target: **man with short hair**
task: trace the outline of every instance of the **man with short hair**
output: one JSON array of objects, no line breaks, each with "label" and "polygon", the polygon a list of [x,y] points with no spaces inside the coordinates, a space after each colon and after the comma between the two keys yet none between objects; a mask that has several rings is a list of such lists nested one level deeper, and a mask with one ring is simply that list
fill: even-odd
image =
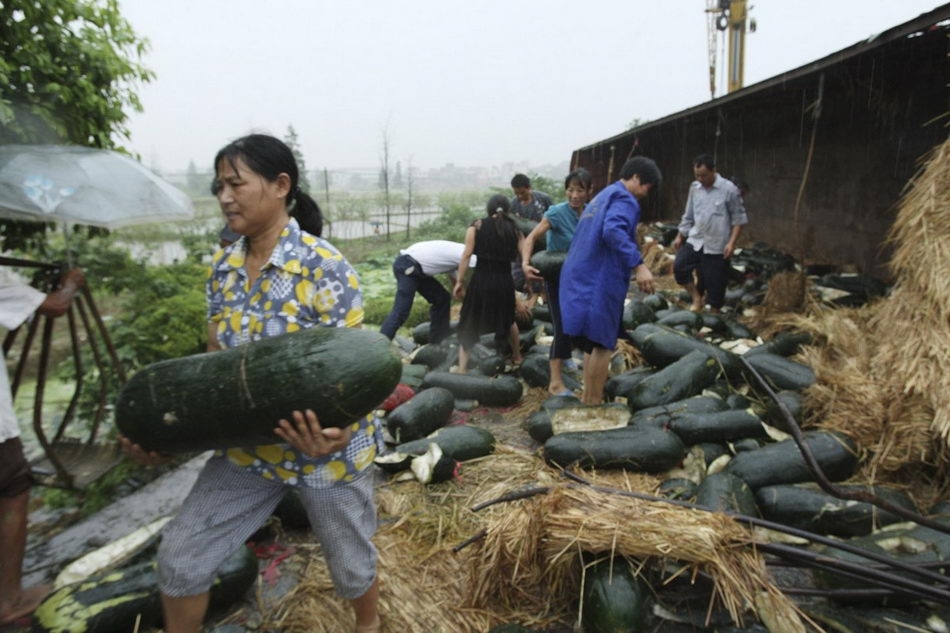
[{"label": "man with short hair", "polygon": [[[0,626],[9,624],[33,612],[50,590],[49,586],[39,586],[26,589],[21,587],[23,561],[26,541],[29,492],[32,482],[30,467],[23,452],[18,422],[14,412],[12,395],[5,365],[0,374],[0,545]],[[64,274],[59,288],[48,295],[14,279],[6,267],[0,266],[0,327],[12,330],[18,327],[35,312],[47,316],[60,316],[66,312],[79,289],[85,282],[81,270],[73,269]]]},{"label": "man with short hair", "polygon": [[[456,271],[465,248],[465,244],[444,240],[432,240],[415,243],[400,252],[393,264],[393,271],[397,284],[397,291],[392,309],[380,328],[380,332],[392,340],[397,331],[408,318],[417,292],[430,303],[430,342],[439,343],[449,335],[451,296],[434,275],[447,274],[454,288]],[[469,266],[476,266],[476,257],[472,255]]]},{"label": "man with short hair", "polygon": [[662,176],[656,163],[649,158],[638,156],[628,160],[621,168],[619,180],[600,191],[581,213],[560,277],[559,298],[564,333],[572,338],[573,345],[585,353],[582,402],[589,405],[601,404],[611,356],[621,330],[623,307],[630,285],[631,270],[640,290],[645,293],[653,293],[653,275],[644,262],[637,243],[637,228],[640,218],[639,200],[645,198],[653,188],[659,186]]},{"label": "man with short hair", "polygon": [[[554,202],[548,194],[532,190],[530,179],[525,174],[519,173],[512,178],[510,185],[515,195],[511,200],[511,212],[519,216],[539,223],[548,209]],[[543,284],[537,281],[526,280],[522,269],[522,263],[520,255],[518,260],[512,263],[512,275],[516,290],[525,292],[527,296],[527,304],[532,307],[543,290]]]},{"label": "man with short hair", "polygon": [[511,179],[511,187],[515,196],[511,199],[511,212],[528,219],[535,221],[540,221],[544,213],[553,203],[551,197],[542,192],[532,190],[530,179],[524,174],[518,173]]},{"label": "man with short hair", "polygon": [[679,226],[679,231],[673,242],[673,248],[677,251],[674,266],[675,280],[687,290],[691,297],[691,310],[699,312],[707,302],[713,313],[720,313],[723,305],[728,275],[728,261],[734,251],[743,226],[749,222],[740,192],[736,185],[717,173],[714,158],[708,154],[701,154],[694,159],[693,166],[695,180],[690,186],[686,207]]}]

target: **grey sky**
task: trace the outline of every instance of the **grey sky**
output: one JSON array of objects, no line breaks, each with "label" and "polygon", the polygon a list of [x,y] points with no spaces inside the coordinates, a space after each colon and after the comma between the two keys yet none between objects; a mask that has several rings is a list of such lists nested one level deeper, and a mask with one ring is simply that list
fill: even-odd
[{"label": "grey sky", "polygon": [[[152,46],[144,62],[158,77],[139,91],[146,112],[131,116],[132,148],[148,164],[164,171],[181,171],[192,160],[203,169],[223,143],[254,129],[283,137],[290,123],[296,130],[309,168],[378,166],[383,130],[388,128],[391,158],[425,169],[446,164],[491,166],[524,161],[536,165],[566,161],[574,149],[620,132],[634,119],[655,119],[709,100],[705,0],[596,0],[588,3],[557,0],[478,0],[471,2],[412,0],[397,2],[346,0],[119,0],[122,13]],[[943,4],[935,0],[758,0],[749,12],[759,28],[747,37],[746,86],[832,53]],[[718,45],[719,67],[724,67],[723,50]]]}]

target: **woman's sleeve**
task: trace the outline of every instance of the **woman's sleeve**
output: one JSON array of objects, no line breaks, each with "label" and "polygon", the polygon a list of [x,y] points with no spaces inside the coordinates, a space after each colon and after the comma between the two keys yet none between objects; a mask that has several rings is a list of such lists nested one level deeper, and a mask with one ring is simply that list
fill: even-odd
[{"label": "woman's sleeve", "polygon": [[363,324],[364,310],[359,275],[341,254],[337,253],[324,258],[319,267],[320,273],[319,278],[315,280],[316,290],[314,297],[313,306],[319,315],[321,325],[332,327],[359,327]]},{"label": "woman's sleeve", "polygon": [[346,305],[348,306],[342,325],[344,327],[361,327],[364,319],[364,311],[360,281],[357,273],[348,262],[344,259],[342,263],[345,269],[343,273],[346,280],[344,293]]},{"label": "woman's sleeve", "polygon": [[603,229],[603,239],[609,248],[619,253],[625,265],[631,269],[642,263],[643,259],[632,236],[636,236],[636,228],[639,217],[639,208],[636,204],[622,198],[616,198],[606,205]]},{"label": "woman's sleeve", "polygon": [[209,323],[216,323],[220,321],[222,310],[222,296],[220,290],[221,279],[215,273],[217,259],[213,259],[211,266],[209,267],[206,282],[206,293],[207,319]]}]

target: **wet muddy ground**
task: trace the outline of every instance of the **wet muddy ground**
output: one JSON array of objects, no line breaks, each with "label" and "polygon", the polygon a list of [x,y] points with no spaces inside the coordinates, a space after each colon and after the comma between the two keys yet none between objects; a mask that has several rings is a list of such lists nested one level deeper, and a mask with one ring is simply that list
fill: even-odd
[{"label": "wet muddy ground", "polygon": [[[49,581],[56,570],[71,559],[107,543],[156,518],[174,512],[206,458],[206,453],[175,468],[152,472],[157,477],[91,517],[71,525],[75,518],[76,510],[56,512],[41,508],[32,514],[26,567],[26,584]],[[305,530],[284,530],[278,522],[260,533],[266,537],[258,546],[261,578],[255,589],[224,613],[215,614],[208,623],[223,633],[273,630],[263,626],[266,616],[298,583],[308,561],[309,532]],[[702,577],[692,582],[674,581],[669,586],[656,588],[659,606],[644,632],[693,633],[700,631],[766,631],[758,625],[736,630],[725,612],[708,612],[710,588]],[[926,618],[936,616],[950,622],[930,606],[878,613],[868,608],[843,608],[815,598],[803,598],[798,601],[819,618],[828,631],[938,631],[940,627],[926,628]],[[510,410],[479,408],[467,413],[455,411],[452,422],[474,424],[491,430],[499,443],[530,451],[540,448],[521,426],[532,407],[523,406]],[[812,587],[811,573],[807,569],[775,566],[770,568],[777,584],[787,587]],[[574,622],[567,621],[548,629],[548,633],[567,633],[576,630]],[[547,395],[541,388],[527,392],[526,400],[540,403]],[[0,629],[4,633],[20,633],[28,630],[28,621]],[[386,476],[380,472],[378,476],[382,484]]]}]

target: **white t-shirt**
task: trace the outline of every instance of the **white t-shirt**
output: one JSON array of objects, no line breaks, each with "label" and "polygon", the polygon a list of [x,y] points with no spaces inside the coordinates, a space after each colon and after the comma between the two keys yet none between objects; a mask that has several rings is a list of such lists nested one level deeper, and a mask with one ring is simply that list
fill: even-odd
[{"label": "white t-shirt", "polygon": [[[424,274],[430,276],[456,271],[465,248],[465,244],[444,240],[433,240],[414,243],[399,253],[408,255],[418,262]],[[469,264],[473,268],[476,264],[476,256],[472,254]]]},{"label": "white t-shirt", "polygon": [[[10,330],[18,327],[31,316],[42,303],[46,295],[17,279],[7,267],[0,266],[0,327]],[[3,370],[0,374],[0,443],[19,436],[20,430],[13,408],[12,396],[5,361]]]}]

